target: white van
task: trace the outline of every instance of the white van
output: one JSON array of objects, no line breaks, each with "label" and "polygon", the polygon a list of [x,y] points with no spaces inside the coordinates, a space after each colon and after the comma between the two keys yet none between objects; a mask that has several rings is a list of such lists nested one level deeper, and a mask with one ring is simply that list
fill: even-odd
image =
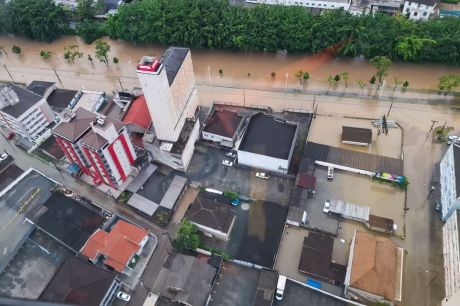
[{"label": "white van", "polygon": [[329,166],[328,168],[327,175],[327,179],[329,180],[333,180],[334,168]]},{"label": "white van", "polygon": [[276,298],[277,300],[281,300],[283,299],[284,291],[286,283],[286,276],[280,275],[279,276],[277,286],[276,294]]}]

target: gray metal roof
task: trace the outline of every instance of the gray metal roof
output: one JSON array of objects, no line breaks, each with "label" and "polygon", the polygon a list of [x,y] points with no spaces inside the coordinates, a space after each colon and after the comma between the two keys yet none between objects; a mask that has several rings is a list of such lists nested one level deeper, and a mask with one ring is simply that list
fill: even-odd
[{"label": "gray metal roof", "polygon": [[185,186],[187,182],[187,179],[183,177],[176,175],[171,183],[171,184],[162,199],[160,203],[160,206],[167,208],[172,210],[176,202]]},{"label": "gray metal roof", "polygon": [[352,203],[340,200],[330,199],[330,211],[339,214],[343,217],[349,219],[360,221],[369,221],[370,208],[366,206],[363,206]]},{"label": "gray metal roof", "polygon": [[169,85],[171,86],[187,55],[189,51],[189,48],[171,47],[165,51],[161,60],[161,64],[163,64],[166,70]]},{"label": "gray metal roof", "polygon": [[144,197],[143,197],[136,193],[134,193],[127,203],[129,205],[150,216],[154,216],[153,215],[158,208],[159,206],[158,204]]},{"label": "gray metal roof", "polygon": [[292,145],[295,140],[294,138],[297,127],[296,125],[287,123],[282,120],[269,115],[258,113],[252,116],[246,130],[238,150],[259,154],[281,159],[288,159]]},{"label": "gray metal roof", "polygon": [[19,117],[43,98],[41,96],[29,90],[16,85],[11,83],[6,84],[0,84],[0,109],[7,114],[15,118]]},{"label": "gray metal roof", "polygon": [[55,83],[54,82],[38,81],[32,81],[27,87],[27,89],[41,96],[45,96],[44,95],[49,88],[55,85]]},{"label": "gray metal roof", "polygon": [[307,142],[305,146],[305,151],[304,158],[348,167],[373,172],[386,172],[397,175],[403,175],[403,160],[399,159],[382,156],[354,151],[330,146],[313,142]]},{"label": "gray metal roof", "polygon": [[[160,294],[174,300],[191,305],[198,306],[204,305],[208,295],[212,288],[212,282],[216,273],[216,269],[207,263],[206,261],[200,260],[195,257],[174,253],[169,256],[165,262],[151,291]],[[174,288],[179,290],[170,290]]]}]

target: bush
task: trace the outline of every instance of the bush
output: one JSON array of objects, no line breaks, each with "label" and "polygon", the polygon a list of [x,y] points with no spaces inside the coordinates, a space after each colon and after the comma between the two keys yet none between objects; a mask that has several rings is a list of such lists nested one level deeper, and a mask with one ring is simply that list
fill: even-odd
[{"label": "bush", "polygon": [[186,219],[183,219],[180,224],[177,234],[177,238],[173,240],[173,245],[176,249],[180,251],[191,250],[196,250],[200,245],[201,239],[198,231],[198,227],[190,222]]},{"label": "bush", "polygon": [[77,35],[81,36],[85,42],[85,43],[90,44],[97,40],[105,35],[104,28],[101,24],[95,21],[89,20],[84,20],[82,23],[78,24],[76,29]]},{"label": "bush", "polygon": [[113,63],[118,64],[119,63],[119,59],[117,57],[113,57]]},{"label": "bush", "polygon": [[19,46],[13,45],[12,48],[12,52],[16,54],[21,54],[21,48]]}]

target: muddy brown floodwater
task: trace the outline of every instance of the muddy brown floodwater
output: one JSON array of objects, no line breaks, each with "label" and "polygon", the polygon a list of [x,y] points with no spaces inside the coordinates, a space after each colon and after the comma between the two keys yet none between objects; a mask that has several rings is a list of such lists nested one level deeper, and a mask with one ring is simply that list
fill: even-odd
[{"label": "muddy brown floodwater", "polygon": [[[118,76],[126,87],[137,85],[135,65],[139,58],[144,55],[161,56],[166,47],[154,45],[140,46],[106,38],[111,47],[109,68],[94,57],[94,45],[87,45],[80,38],[72,36],[63,37],[49,44],[16,37],[0,36],[0,45],[8,52],[7,56],[0,57],[0,64],[5,64],[17,82],[31,79],[57,78],[50,68],[54,68],[63,80],[62,87],[97,89],[105,90],[109,87],[113,90],[113,84],[118,83]],[[253,88],[294,87],[299,85],[293,74],[300,69],[310,72],[311,76],[308,87],[315,86],[314,84],[327,84],[327,77],[347,70],[350,75],[349,84],[356,84],[357,80],[368,81],[376,69],[363,58],[335,58],[328,54],[290,54],[251,52],[233,52],[229,51],[194,49],[192,53],[197,82],[203,84],[211,83],[215,85],[238,86],[245,85]],[[398,62],[393,64],[387,79],[391,82],[396,77],[402,80],[408,80],[412,89],[435,89],[439,77],[444,74],[460,74],[460,67],[435,64],[415,64]],[[68,63],[64,58],[64,46],[76,44],[85,55],[73,64]],[[43,60],[39,54],[41,50],[50,50],[54,56],[49,60]],[[4,67],[0,67],[0,80],[7,81],[12,80]],[[19,45],[22,50],[22,55],[16,55],[11,52],[12,45]],[[118,64],[111,63],[114,56],[120,60]],[[89,53],[94,59],[92,64],[86,57]],[[224,70],[222,74],[218,73],[220,69]]]}]

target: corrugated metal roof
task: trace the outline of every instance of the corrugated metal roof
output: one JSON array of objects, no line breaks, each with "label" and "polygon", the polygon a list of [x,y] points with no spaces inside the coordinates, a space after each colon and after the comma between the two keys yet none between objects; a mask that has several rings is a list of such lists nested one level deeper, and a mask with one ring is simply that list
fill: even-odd
[{"label": "corrugated metal roof", "polygon": [[369,219],[370,208],[366,206],[363,206],[352,203],[340,200],[330,199],[330,211],[342,215],[344,218],[356,220],[361,220],[366,222],[370,220]]}]

